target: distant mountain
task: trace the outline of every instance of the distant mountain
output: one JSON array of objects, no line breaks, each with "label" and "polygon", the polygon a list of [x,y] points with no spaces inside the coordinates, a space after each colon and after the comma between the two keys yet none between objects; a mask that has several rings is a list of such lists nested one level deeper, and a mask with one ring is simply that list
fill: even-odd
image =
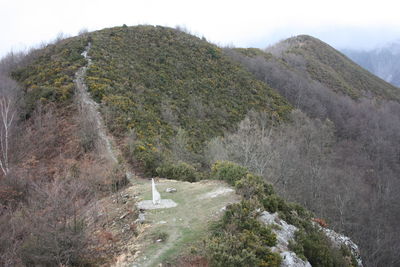
[{"label": "distant mountain", "polygon": [[[282,59],[291,62],[295,58],[302,57],[304,67],[311,78],[325,85],[336,92],[341,92],[354,98],[371,95],[370,94],[388,99],[400,99],[400,95],[398,89],[359,67],[347,57],[329,45],[313,37],[305,35],[300,35],[283,41],[268,49],[269,52]],[[300,64],[300,61],[295,64]]]},{"label": "distant mountain", "polygon": [[400,42],[395,42],[380,48],[368,51],[354,50],[345,49],[341,51],[358,64],[384,80],[398,87],[400,86]]},{"label": "distant mountain", "polygon": [[[282,176],[281,184],[278,180],[274,185],[277,190],[298,202],[302,203],[317,214],[324,214],[334,228],[341,229],[352,237],[360,246],[367,266],[397,266],[399,261],[397,252],[392,251],[392,247],[398,247],[400,229],[397,225],[399,218],[396,213],[398,198],[391,189],[400,187],[398,180],[400,164],[394,161],[400,154],[398,143],[400,139],[400,98],[399,89],[367,71],[327,44],[310,36],[301,35],[283,41],[265,50],[251,48],[245,49],[241,48],[225,49],[226,54],[238,61],[258,78],[277,90],[291,105],[307,114],[311,118],[317,118],[319,130],[328,128],[319,123],[324,121],[333,127],[333,134],[318,133],[324,143],[334,134],[335,141],[328,145],[330,152],[319,154],[316,150],[309,154],[321,161],[308,167],[297,167],[306,159],[307,149],[301,148],[298,159],[293,160],[297,155],[287,146],[289,158],[284,157],[285,153],[280,154],[284,166],[278,175],[270,175],[276,170],[276,164],[272,164],[267,173],[271,177]],[[292,141],[294,146],[301,144],[294,133],[302,127],[306,129],[301,135],[312,141],[307,144],[317,144],[310,135],[313,127],[303,122],[291,129],[289,140],[278,147],[283,148]],[[307,188],[303,193],[298,193],[303,187],[301,182],[303,174],[307,185],[314,177],[318,177],[317,186],[326,186],[327,190]],[[381,195],[380,186],[386,183],[383,190],[388,190],[385,197],[379,199],[392,199],[385,204],[380,200],[372,202],[370,197]],[[313,200],[303,199],[314,191],[317,197]],[[316,171],[315,166],[319,166],[317,173],[304,173],[305,170]],[[385,234],[373,234],[384,228]],[[344,200],[341,207],[337,206],[339,199]],[[276,143],[285,136],[283,135],[272,143]],[[320,148],[328,146],[318,143]],[[308,164],[314,160],[307,159]],[[294,124],[300,120],[294,119]],[[370,220],[372,213],[375,217]],[[297,182],[297,186],[290,186]],[[376,254],[377,249],[382,252]]]}]

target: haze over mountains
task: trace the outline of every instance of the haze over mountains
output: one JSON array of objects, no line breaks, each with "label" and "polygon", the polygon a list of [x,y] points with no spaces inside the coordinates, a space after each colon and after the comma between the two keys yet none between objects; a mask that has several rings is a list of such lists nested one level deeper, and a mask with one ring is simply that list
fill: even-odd
[{"label": "haze over mountains", "polygon": [[397,42],[394,42],[378,48],[370,50],[365,50],[347,49],[341,51],[355,62],[372,73],[400,88],[400,41]]},{"label": "haze over mountains", "polygon": [[[3,153],[0,162],[10,167],[2,172],[0,178],[0,239],[1,265],[56,265],[93,266],[118,262],[132,263],[149,248],[156,252],[150,263],[202,263],[214,266],[280,266],[284,259],[281,253],[289,253],[314,266],[355,266],[359,264],[349,248],[333,244],[318,226],[330,227],[351,237],[360,247],[365,266],[396,266],[400,261],[400,228],[399,224],[400,182],[398,178],[400,171],[400,89],[366,71],[329,45],[311,36],[303,35],[284,40],[267,49],[218,47],[179,28],[146,25],[131,27],[124,26],[83,33],[78,36],[60,40],[29,53],[10,55],[1,61],[1,95],[11,104],[16,119],[10,128],[1,128],[2,134]],[[236,190],[236,195],[226,200],[238,202],[216,212],[206,205],[194,205],[198,210],[179,210],[178,214],[191,212],[199,215],[175,219],[174,210],[158,212],[146,211],[146,216],[165,215],[169,222],[139,221],[142,212],[135,207],[136,198],[148,198],[148,193],[135,191],[137,187],[143,188],[150,177],[172,178],[171,183],[198,196],[212,192],[208,179],[219,179]],[[273,250],[277,242],[275,233],[279,228],[259,222],[260,211],[276,212],[280,218],[298,229],[284,252]],[[203,199],[180,193],[167,196],[182,204]],[[81,93],[76,89],[78,76],[81,92],[85,87],[96,103],[81,101]],[[97,116],[105,125],[100,129],[91,116]],[[104,140],[108,140],[108,150],[104,148]]]}]

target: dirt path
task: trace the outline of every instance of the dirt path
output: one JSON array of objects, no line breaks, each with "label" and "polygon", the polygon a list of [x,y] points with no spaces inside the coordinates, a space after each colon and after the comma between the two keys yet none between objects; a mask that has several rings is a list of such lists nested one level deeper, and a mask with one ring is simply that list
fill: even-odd
[{"label": "dirt path", "polygon": [[[231,203],[237,202],[239,198],[230,187],[220,181],[204,181],[193,183],[163,179],[158,179],[157,188],[163,199],[171,199],[177,203],[176,207],[163,209],[149,210],[145,212],[146,221],[141,227],[146,230],[136,238],[125,241],[121,246],[125,248],[125,252],[118,256],[119,260],[113,266],[138,266],[142,267],[157,266],[162,262],[175,257],[189,250],[188,244],[196,243],[207,235],[209,222],[218,219],[223,212],[222,208]],[[130,196],[136,196],[131,201],[151,200],[151,184],[150,180],[143,179],[129,171],[126,165],[118,161],[121,154],[112,137],[108,132],[99,110],[99,106],[91,97],[85,83],[86,72],[92,63],[89,53],[91,46],[90,42],[82,54],[88,62],[86,66],[80,68],[75,75],[76,94],[80,107],[94,124],[98,131],[100,152],[104,155],[114,164],[120,164],[125,168],[127,177],[132,185],[124,190],[121,194],[126,194]],[[166,193],[165,189],[170,187],[177,188],[177,193]],[[165,240],[158,242],[154,240],[158,235],[166,236]],[[120,214],[116,213],[115,221],[121,219]]]},{"label": "dirt path", "polygon": [[[76,86],[76,96],[78,100],[80,108],[84,111],[85,116],[88,116],[90,120],[94,122],[95,126],[97,129],[99,140],[99,145],[100,149],[103,153],[102,154],[107,156],[108,159],[114,164],[122,164],[118,162],[117,155],[121,155],[121,153],[118,149],[113,140],[112,136],[107,133],[107,129],[101,115],[99,111],[99,104],[94,101],[90,95],[88,91],[87,85],[85,83],[85,78],[87,70],[90,66],[92,64],[92,60],[88,54],[91,47],[91,43],[88,43],[88,45],[82,53],[82,55],[87,61],[87,65],[82,67],[76,72],[74,81]],[[126,176],[130,182],[134,176],[130,171],[126,170]]]}]

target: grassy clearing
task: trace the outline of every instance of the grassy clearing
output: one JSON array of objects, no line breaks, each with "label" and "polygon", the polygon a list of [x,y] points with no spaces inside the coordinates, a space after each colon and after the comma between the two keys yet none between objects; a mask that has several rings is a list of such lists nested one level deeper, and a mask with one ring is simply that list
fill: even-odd
[{"label": "grassy clearing", "polygon": [[[199,241],[206,236],[210,220],[214,221],[222,215],[221,209],[229,203],[233,203],[239,201],[239,197],[233,192],[228,192],[224,194],[220,194],[213,198],[203,198],[205,194],[218,190],[220,188],[227,188],[226,184],[220,181],[204,181],[193,183],[161,179],[157,184],[157,188],[160,193],[162,198],[174,200],[179,206],[167,209],[153,210],[146,211],[146,220],[152,225],[139,240],[142,245],[141,249],[142,253],[136,261],[141,266],[157,266],[160,262],[171,260],[180,254],[190,252],[192,245]],[[140,198],[146,200],[151,198],[151,192],[150,181],[140,181],[135,185],[137,192],[141,193]],[[167,238],[160,242],[154,242],[154,236],[161,233],[166,234]],[[177,193],[166,193],[165,189],[169,187],[173,187],[177,189]]]}]

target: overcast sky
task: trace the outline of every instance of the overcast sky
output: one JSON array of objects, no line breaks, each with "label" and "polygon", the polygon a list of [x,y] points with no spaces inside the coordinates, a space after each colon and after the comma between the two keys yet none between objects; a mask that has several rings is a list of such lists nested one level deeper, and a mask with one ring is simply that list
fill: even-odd
[{"label": "overcast sky", "polygon": [[237,1],[200,0],[194,1],[184,0],[88,0],[0,0],[0,57],[12,50],[18,51],[55,38],[59,32],[75,36],[81,29],[86,28],[90,31],[115,26],[145,24],[172,26],[183,25],[193,33],[220,45],[231,45],[243,47],[258,47],[263,48],[285,38],[300,34],[308,34],[319,38],[337,48],[357,48],[368,49],[383,43],[400,39],[400,3],[395,0],[372,1],[368,0],[271,0],[257,1],[253,0]]}]

